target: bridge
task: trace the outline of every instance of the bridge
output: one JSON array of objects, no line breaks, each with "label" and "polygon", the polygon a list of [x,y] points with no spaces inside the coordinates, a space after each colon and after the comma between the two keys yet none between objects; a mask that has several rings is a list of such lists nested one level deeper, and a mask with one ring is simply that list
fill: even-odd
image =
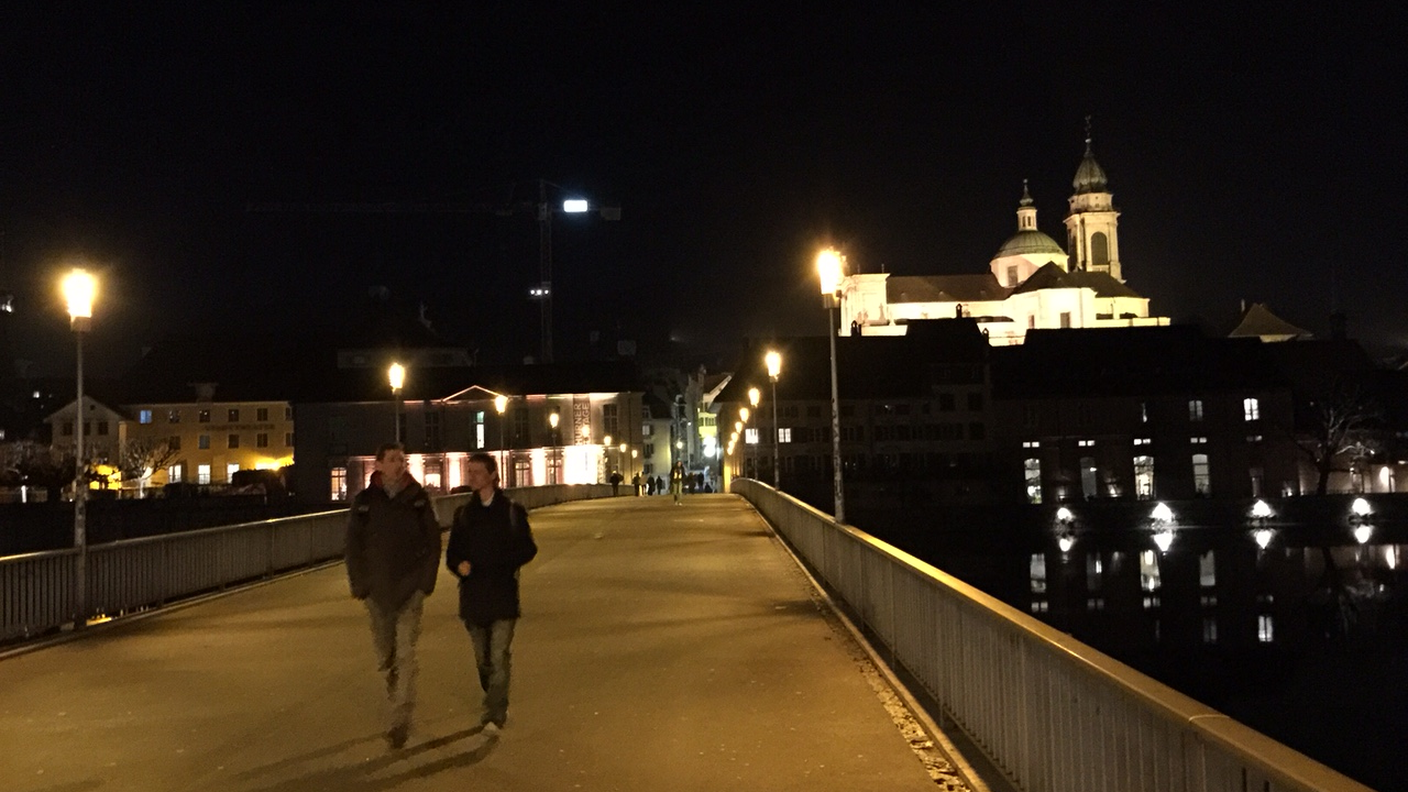
[{"label": "bridge", "polygon": [[[602,488],[543,488],[515,493],[531,505],[540,556],[522,572],[525,616],[515,639],[513,704],[507,729],[492,740],[477,732],[478,687],[448,572],[426,605],[416,728],[406,748],[390,752],[381,738],[381,694],[362,608],[349,597],[338,554],[343,512],[94,547],[87,558],[91,626],[54,633],[51,626],[72,614],[73,550],[0,559],[0,636],[38,635],[0,658],[0,788],[22,792],[105,790],[630,790],[1351,790],[1367,788],[1129,669],[955,579],[757,482],[743,480],[728,494],[687,496],[684,509],[667,498],[603,498]],[[457,502],[452,495],[437,504],[444,522]]]}]

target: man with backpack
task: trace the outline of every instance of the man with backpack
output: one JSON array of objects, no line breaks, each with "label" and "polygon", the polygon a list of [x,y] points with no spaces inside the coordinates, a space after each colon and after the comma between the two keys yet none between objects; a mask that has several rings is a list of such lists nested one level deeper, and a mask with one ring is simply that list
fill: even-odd
[{"label": "man with backpack", "polygon": [[350,508],[345,547],[346,564],[352,596],[365,603],[370,617],[374,648],[385,680],[390,717],[386,740],[394,750],[403,747],[409,735],[417,672],[416,644],[419,637],[424,598],[433,592],[438,572],[441,530],[429,495],[407,470],[404,448],[400,443],[387,443],[379,448],[369,486],[357,494]]},{"label": "man with backpack", "polygon": [[480,682],[484,695],[480,721],[485,735],[495,737],[506,723],[511,665],[511,644],[520,610],[518,569],[533,559],[537,551],[524,507],[510,500],[499,486],[496,461],[490,454],[479,452],[468,456],[465,482],[473,491],[468,503],[456,511],[446,552],[446,565],[459,579],[459,613],[471,638]]}]

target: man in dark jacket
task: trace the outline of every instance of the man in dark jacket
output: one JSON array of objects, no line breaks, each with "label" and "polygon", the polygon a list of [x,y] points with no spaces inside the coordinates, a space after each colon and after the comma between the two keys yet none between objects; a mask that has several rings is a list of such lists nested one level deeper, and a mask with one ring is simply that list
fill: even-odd
[{"label": "man in dark jacket", "polygon": [[408,737],[414,701],[417,670],[416,643],[419,636],[424,598],[433,592],[438,572],[441,530],[429,495],[407,472],[404,448],[397,442],[380,447],[368,488],[358,493],[350,507],[346,541],[346,564],[353,598],[364,601],[370,616],[372,635],[380,670],[385,673],[390,716],[386,739],[394,750],[403,747]]},{"label": "man in dark jacket", "polygon": [[497,464],[491,454],[471,453],[466,462],[466,483],[474,490],[468,502],[456,512],[446,553],[446,565],[459,579],[460,613],[471,638],[484,699],[480,721],[487,736],[496,736],[506,722],[511,666],[510,647],[520,610],[518,569],[533,559],[537,551],[524,507],[509,500],[498,484]]}]

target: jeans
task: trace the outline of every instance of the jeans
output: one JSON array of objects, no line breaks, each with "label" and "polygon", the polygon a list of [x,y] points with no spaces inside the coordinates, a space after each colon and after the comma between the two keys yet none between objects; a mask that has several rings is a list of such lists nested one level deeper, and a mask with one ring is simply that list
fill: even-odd
[{"label": "jeans", "polygon": [[385,674],[390,728],[409,724],[415,701],[415,686],[418,669],[416,645],[420,632],[424,598],[423,592],[417,591],[400,608],[388,611],[369,598],[365,601],[370,617],[374,648],[378,660],[379,670]]},{"label": "jeans", "polygon": [[495,620],[486,626],[465,622],[473,646],[480,684],[484,693],[481,723],[492,722],[500,726],[506,722],[511,668],[511,654],[510,647],[517,619]]}]

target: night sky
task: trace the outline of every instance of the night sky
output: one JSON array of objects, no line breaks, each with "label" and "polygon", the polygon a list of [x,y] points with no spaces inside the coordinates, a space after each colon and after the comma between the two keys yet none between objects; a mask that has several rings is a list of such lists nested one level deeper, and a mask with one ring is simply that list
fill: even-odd
[{"label": "night sky", "polygon": [[570,194],[621,207],[621,221],[559,215],[554,222],[557,358],[584,355],[591,330],[688,360],[745,337],[825,332],[811,259],[822,244],[843,246],[854,269],[911,274],[979,273],[1014,228],[1023,178],[1030,180],[1040,228],[1065,245],[1062,217],[1084,146],[1084,116],[1093,116],[1094,149],[1119,207],[1124,275],[1160,315],[1227,325],[1244,297],[1320,334],[1337,302],[1354,336],[1376,347],[1408,347],[1408,258],[1404,6],[1388,1],[1301,9],[1176,3],[1036,3],[946,12],[938,3],[865,4],[865,11],[834,12],[824,4],[671,4],[353,3],[6,3],[0,18],[0,226],[5,234],[0,287],[16,293],[16,350],[42,372],[69,370],[73,346],[54,282],[68,263],[82,258],[105,277],[92,338],[102,365],[114,368],[165,331],[303,331],[353,321],[371,286],[384,286],[491,361],[515,360],[537,349],[538,311],[524,296],[538,276],[537,226],[531,214],[445,213],[382,215],[246,211],[253,202],[344,202],[482,205],[534,199],[539,178],[554,183],[554,201]]}]

